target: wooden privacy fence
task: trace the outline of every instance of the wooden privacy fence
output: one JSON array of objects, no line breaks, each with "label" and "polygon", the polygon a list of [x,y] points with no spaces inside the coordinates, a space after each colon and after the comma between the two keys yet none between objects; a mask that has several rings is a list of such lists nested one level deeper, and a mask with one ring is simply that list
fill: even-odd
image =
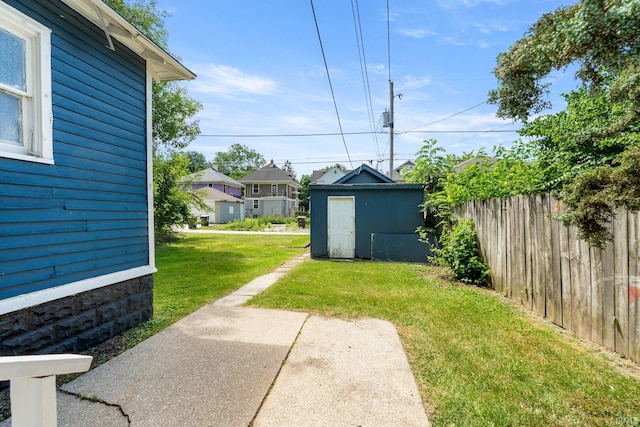
[{"label": "wooden privacy fence", "polygon": [[640,358],[640,214],[619,210],[611,226],[614,239],[603,249],[591,247],[584,241],[577,239],[577,228],[565,226],[553,218],[563,212],[563,204],[548,196],[525,196],[469,202],[457,208],[456,213],[459,217],[472,219],[477,233],[481,253],[491,270],[491,284],[494,289],[517,301],[530,310],[564,328],[626,356],[638,363]]}]

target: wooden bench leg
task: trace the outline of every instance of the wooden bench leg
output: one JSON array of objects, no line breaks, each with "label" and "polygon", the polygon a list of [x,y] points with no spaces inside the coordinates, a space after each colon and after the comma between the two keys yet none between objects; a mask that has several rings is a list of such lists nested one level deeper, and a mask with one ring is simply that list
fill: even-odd
[{"label": "wooden bench leg", "polygon": [[12,427],[32,426],[53,427],[57,427],[56,387],[55,376],[46,376],[48,377],[30,378],[15,378],[10,381],[10,388],[12,419]]}]

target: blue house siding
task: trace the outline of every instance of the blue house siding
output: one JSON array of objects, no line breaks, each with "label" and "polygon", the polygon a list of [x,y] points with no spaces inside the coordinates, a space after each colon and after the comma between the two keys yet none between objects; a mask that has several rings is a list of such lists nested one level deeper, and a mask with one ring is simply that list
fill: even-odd
[{"label": "blue house siding", "polygon": [[4,158],[0,158],[0,300],[150,264],[148,220],[146,109],[146,66],[145,61],[114,40],[116,52],[106,49],[105,33],[60,1],[38,2],[19,0],[4,0],[8,4],[52,29],[51,43],[54,165],[50,165]]}]

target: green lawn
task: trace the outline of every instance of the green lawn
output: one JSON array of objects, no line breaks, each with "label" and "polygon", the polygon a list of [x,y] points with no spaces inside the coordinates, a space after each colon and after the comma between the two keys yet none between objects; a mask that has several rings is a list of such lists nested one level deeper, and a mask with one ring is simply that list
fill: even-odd
[{"label": "green lawn", "polygon": [[128,333],[125,341],[127,348],[159,331],[201,307],[222,297],[246,284],[255,278],[271,271],[286,261],[307,251],[304,247],[309,241],[309,235],[292,236],[273,233],[256,235],[218,234],[185,234],[175,241],[168,243],[158,243],[156,247],[156,266],[158,271],[154,276],[154,314],[152,319]]},{"label": "green lawn", "polygon": [[637,374],[637,367],[591,345],[583,343],[564,331],[519,309],[499,295],[487,289],[466,286],[446,280],[444,269],[415,264],[366,262],[312,261],[302,264],[262,294],[249,301],[249,305],[303,311],[344,318],[375,317],[391,321],[398,330],[433,425],[470,426],[603,426],[638,425],[640,418],[640,380],[630,374]]}]

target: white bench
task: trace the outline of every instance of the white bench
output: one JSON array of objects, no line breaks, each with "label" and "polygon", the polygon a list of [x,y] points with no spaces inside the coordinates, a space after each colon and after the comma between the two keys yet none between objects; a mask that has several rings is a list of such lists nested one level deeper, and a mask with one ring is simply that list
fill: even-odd
[{"label": "white bench", "polygon": [[10,380],[10,390],[12,421],[12,427],[30,426],[57,427],[56,388],[55,375],[83,372],[88,370],[92,360],[91,356],[68,354],[53,354],[47,355],[12,356],[0,357],[0,381]]}]

